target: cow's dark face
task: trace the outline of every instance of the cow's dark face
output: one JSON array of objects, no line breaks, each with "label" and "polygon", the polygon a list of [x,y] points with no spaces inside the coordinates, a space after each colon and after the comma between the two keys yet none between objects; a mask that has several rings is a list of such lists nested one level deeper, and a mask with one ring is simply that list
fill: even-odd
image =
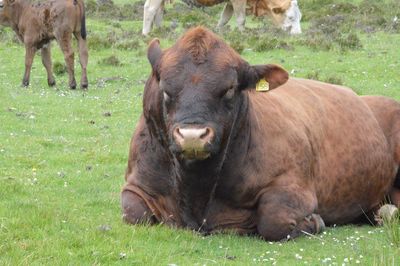
[{"label": "cow's dark face", "polygon": [[184,56],[178,64],[169,68],[162,69],[160,73],[160,79],[159,86],[162,94],[163,112],[164,119],[170,139],[171,146],[171,150],[176,153],[180,153],[182,158],[194,160],[192,159],[202,160],[220,152],[221,142],[226,139],[228,134],[238,107],[240,95],[237,73],[233,67],[227,67],[222,70],[210,63],[197,65],[190,60],[188,56]]},{"label": "cow's dark face", "polygon": [[0,0],[0,25],[9,26],[10,22],[10,16],[11,10],[15,2],[15,0]]},{"label": "cow's dark face", "polygon": [[[161,120],[167,137],[170,150],[181,160],[205,160],[221,153],[226,144],[240,114],[242,103],[245,96],[243,90],[254,87],[261,78],[273,77],[268,79],[273,88],[287,81],[287,72],[279,67],[272,65],[257,66],[252,67],[220,39],[210,32],[200,27],[190,31],[180,39],[176,45],[167,50],[161,51],[158,40],[152,42],[149,47],[148,56],[153,68],[152,80],[146,86],[146,90],[154,90],[158,96],[151,95],[152,103],[159,106],[153,106],[153,110],[157,110],[157,120]],[[145,95],[145,108],[150,109],[146,104],[149,99],[149,91]]]}]

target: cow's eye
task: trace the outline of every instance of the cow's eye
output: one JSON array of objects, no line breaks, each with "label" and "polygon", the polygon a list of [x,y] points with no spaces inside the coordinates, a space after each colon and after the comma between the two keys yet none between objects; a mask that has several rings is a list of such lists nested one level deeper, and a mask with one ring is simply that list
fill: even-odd
[{"label": "cow's eye", "polygon": [[282,8],[274,8],[272,9],[273,13],[277,14],[281,14],[285,12],[284,11]]},{"label": "cow's eye", "polygon": [[229,89],[225,92],[224,97],[224,98],[229,100],[233,98],[235,93],[235,91],[233,87]]},{"label": "cow's eye", "polygon": [[163,94],[163,98],[165,102],[168,102],[170,99],[170,97],[168,93],[164,91]]}]

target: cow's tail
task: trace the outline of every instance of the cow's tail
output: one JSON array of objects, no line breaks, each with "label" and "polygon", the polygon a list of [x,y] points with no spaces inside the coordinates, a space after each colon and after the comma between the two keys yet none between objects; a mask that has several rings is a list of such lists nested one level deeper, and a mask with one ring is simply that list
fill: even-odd
[{"label": "cow's tail", "polygon": [[87,35],[86,29],[86,25],[85,10],[84,2],[83,1],[79,1],[81,2],[81,9],[82,13],[81,18],[81,37],[84,39],[86,39]]}]

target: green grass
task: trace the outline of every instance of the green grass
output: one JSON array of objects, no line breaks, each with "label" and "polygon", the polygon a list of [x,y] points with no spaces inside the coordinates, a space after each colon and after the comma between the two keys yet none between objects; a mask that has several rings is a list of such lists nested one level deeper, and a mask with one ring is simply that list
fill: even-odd
[{"label": "green grass", "polygon": [[[315,265],[398,265],[400,261],[400,249],[390,239],[386,227],[348,226],[329,228],[326,233],[315,237],[303,237],[287,243],[269,243],[254,237],[241,237],[229,234],[204,237],[188,231],[172,229],[161,226],[128,226],[121,222],[119,195],[127,160],[130,137],[141,112],[143,85],[151,69],[146,58],[146,44],[150,38],[139,37],[141,21],[126,19],[118,22],[118,17],[107,18],[90,15],[87,22],[90,50],[88,73],[90,86],[88,91],[69,90],[66,73],[59,72],[55,89],[47,87],[46,75],[39,56],[36,57],[31,75],[31,85],[27,89],[20,86],[23,70],[24,50],[21,44],[17,43],[10,30],[0,28],[0,265],[54,265],[65,264],[78,265],[101,264],[150,265],[224,265],[269,264],[286,265],[302,264]],[[337,43],[328,49],[310,46],[311,17],[304,21],[305,31],[302,36],[288,37],[269,29],[264,32],[264,39],[277,38],[287,44],[290,48],[272,46],[265,50],[255,51],[256,44],[252,34],[230,36],[232,41],[243,38],[242,56],[253,64],[278,63],[285,67],[294,77],[310,77],[339,82],[352,88],[361,95],[372,94],[385,95],[400,100],[400,34],[380,26],[371,34],[359,29],[354,30],[363,46],[355,49],[342,49]],[[162,47],[168,47],[185,26],[180,24],[178,29],[167,33],[162,29],[152,37],[160,36]],[[268,25],[256,19],[249,19],[248,26],[258,29]],[[53,43],[53,61],[64,62],[58,47]],[[304,1],[303,14],[315,7],[315,1]],[[105,39],[103,43],[90,42],[92,36]],[[118,64],[108,64],[110,56],[116,57]],[[169,15],[180,6],[168,6]],[[126,37],[116,39],[110,32]],[[76,61],[77,79],[80,73],[79,65]],[[129,4],[129,1],[119,0],[117,4]],[[166,28],[172,19],[167,16]],[[207,26],[214,27],[213,20]],[[327,38],[323,34],[317,38]],[[200,17],[200,13],[192,19]]]}]

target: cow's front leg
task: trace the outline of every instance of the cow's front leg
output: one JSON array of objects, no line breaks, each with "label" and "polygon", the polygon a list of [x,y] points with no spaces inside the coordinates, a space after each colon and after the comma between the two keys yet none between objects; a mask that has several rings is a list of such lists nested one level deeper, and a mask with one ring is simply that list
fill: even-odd
[{"label": "cow's front leg", "polygon": [[233,14],[233,7],[231,3],[229,1],[225,6],[222,12],[219,20],[218,23],[217,27],[220,28],[221,28],[228,23],[228,22],[231,18]]},{"label": "cow's front leg", "polygon": [[164,0],[146,0],[145,4],[144,5],[143,24],[142,34],[144,35],[148,35],[150,33],[155,17],[158,12],[162,12],[162,7]]},{"label": "cow's front leg", "polygon": [[281,187],[274,187],[269,189],[260,197],[257,213],[257,229],[259,234],[265,239],[275,241],[291,239],[303,234],[316,234],[321,232],[325,227],[323,220],[319,215],[314,213],[317,207],[317,201],[314,194],[302,187],[292,184],[292,185]]},{"label": "cow's front leg", "polygon": [[246,1],[240,0],[231,0],[231,1],[233,8],[234,13],[236,18],[238,28],[240,31],[244,31],[245,22],[246,14]]},{"label": "cow's front leg", "polygon": [[41,52],[42,62],[47,72],[47,77],[48,85],[50,86],[54,86],[56,82],[55,81],[52,70],[51,53],[51,48],[50,43],[42,47]]},{"label": "cow's front leg", "polygon": [[30,78],[30,74],[35,53],[37,49],[29,42],[25,44],[26,53],[25,56],[25,69],[22,85],[26,87],[29,85]]},{"label": "cow's front leg", "polygon": [[152,224],[156,221],[152,212],[143,199],[137,194],[129,190],[124,190],[121,195],[121,202],[123,214],[123,220],[127,223],[131,224],[148,223]]}]

